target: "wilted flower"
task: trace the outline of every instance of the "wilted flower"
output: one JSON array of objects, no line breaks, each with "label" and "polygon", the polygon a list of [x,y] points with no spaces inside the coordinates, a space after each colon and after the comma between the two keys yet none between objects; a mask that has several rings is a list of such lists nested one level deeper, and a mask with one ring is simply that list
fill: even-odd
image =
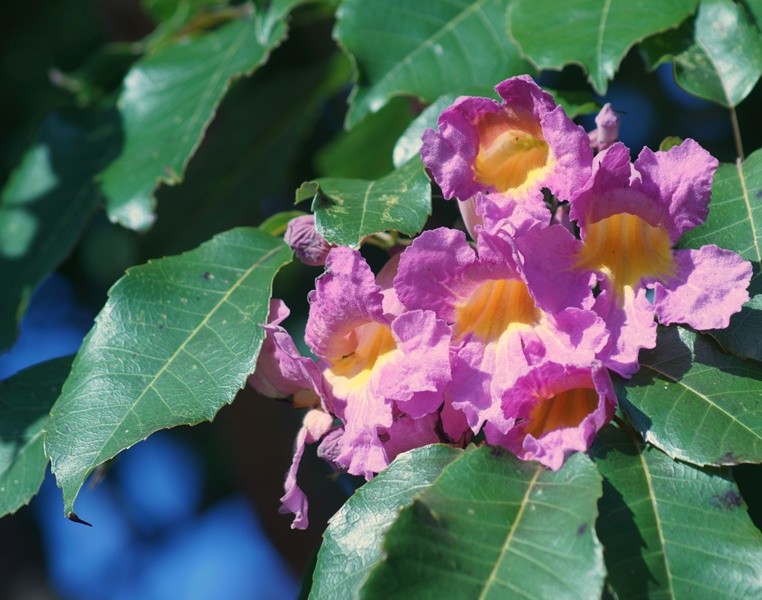
[{"label": "wilted flower", "polygon": [[290,220],[283,239],[292,249],[300,261],[309,266],[324,266],[328,253],[334,246],[328,243],[316,229],[314,215],[303,215]]}]

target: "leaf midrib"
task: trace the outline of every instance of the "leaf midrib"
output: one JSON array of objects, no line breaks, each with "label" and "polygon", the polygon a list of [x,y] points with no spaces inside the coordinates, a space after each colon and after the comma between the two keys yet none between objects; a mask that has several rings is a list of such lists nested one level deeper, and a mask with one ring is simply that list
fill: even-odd
[{"label": "leaf midrib", "polygon": [[[232,294],[251,274],[254,270],[278,252],[280,248],[276,246],[262,256],[247,269],[221,298],[194,329],[190,331],[188,335],[144,388],[136,400],[130,404],[108,438],[102,443],[101,448],[105,449],[112,441],[115,435],[121,428],[127,418],[134,410],[149,389],[153,389],[158,380],[190,342],[227,300]],[[87,474],[99,464],[111,456],[102,457],[98,452],[95,459],[91,461],[86,470]]]}]

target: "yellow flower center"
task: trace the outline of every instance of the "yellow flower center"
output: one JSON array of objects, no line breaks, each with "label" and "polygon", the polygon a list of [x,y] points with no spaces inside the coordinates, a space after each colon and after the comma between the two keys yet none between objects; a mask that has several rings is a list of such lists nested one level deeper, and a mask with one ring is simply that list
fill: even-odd
[{"label": "yellow flower center", "polygon": [[518,280],[490,280],[477,287],[466,300],[456,307],[454,334],[455,339],[459,340],[469,333],[473,333],[486,342],[498,340],[501,335],[512,327],[532,325],[538,322],[540,314],[525,284]]},{"label": "yellow flower center", "polygon": [[562,428],[577,427],[584,419],[588,415],[594,411],[598,405],[598,396],[596,390],[589,388],[575,388],[560,393],[550,398],[545,399],[541,398],[530,414],[528,421],[524,425],[524,431],[537,439],[549,432]]},{"label": "yellow flower center", "polygon": [[478,153],[474,165],[475,180],[482,184],[492,186],[499,192],[517,189],[545,175],[552,161],[549,157],[549,148],[538,125],[528,118],[521,119],[517,116],[506,113],[484,115],[477,126],[480,140]]},{"label": "yellow flower center", "polygon": [[392,357],[392,353],[396,348],[396,344],[389,326],[374,322],[370,322],[356,328],[354,332],[356,343],[354,351],[338,359],[325,371],[324,375],[332,387],[334,394],[338,397],[344,397],[365,387],[368,383],[375,369],[389,361]]},{"label": "yellow flower center", "polygon": [[620,302],[624,300],[626,288],[636,289],[643,278],[648,277],[664,280],[673,275],[675,268],[669,237],[665,229],[653,226],[638,216],[626,213],[619,213],[588,225],[583,247],[578,256],[577,267],[595,270],[603,273],[609,280]]}]

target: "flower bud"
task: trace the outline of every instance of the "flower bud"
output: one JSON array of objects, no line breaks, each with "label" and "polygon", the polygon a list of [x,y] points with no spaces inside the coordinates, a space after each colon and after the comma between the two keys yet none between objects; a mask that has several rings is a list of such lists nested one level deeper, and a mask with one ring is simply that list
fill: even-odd
[{"label": "flower bud", "polygon": [[326,241],[316,229],[313,215],[304,215],[292,219],[288,224],[284,240],[292,249],[300,261],[309,266],[321,266],[325,264],[327,254],[333,246]]},{"label": "flower bud", "polygon": [[610,103],[606,103],[595,118],[596,130],[589,133],[591,147],[598,152],[605,150],[619,139],[619,132],[620,120],[618,116],[612,108]]}]

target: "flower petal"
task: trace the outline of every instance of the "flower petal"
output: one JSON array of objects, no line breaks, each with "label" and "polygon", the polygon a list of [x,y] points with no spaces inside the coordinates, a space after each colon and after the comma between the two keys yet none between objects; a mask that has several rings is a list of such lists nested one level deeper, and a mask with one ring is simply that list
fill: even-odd
[{"label": "flower petal", "polygon": [[707,217],[713,177],[719,162],[692,139],[686,139],[683,143],[666,151],[653,152],[648,148],[643,148],[634,165],[642,179],[638,187],[649,197],[657,200],[663,209],[662,223],[667,229],[674,245],[684,233],[703,223]]},{"label": "flower petal", "polygon": [[711,245],[707,245],[698,250],[678,250],[674,252],[676,271],[675,277],[665,282],[654,282],[654,305],[660,322],[666,325],[674,323],[685,323],[698,330],[719,329],[726,328],[729,324],[730,317],[741,310],[742,306],[749,298],[747,290],[752,274],[751,263],[734,252]]}]

